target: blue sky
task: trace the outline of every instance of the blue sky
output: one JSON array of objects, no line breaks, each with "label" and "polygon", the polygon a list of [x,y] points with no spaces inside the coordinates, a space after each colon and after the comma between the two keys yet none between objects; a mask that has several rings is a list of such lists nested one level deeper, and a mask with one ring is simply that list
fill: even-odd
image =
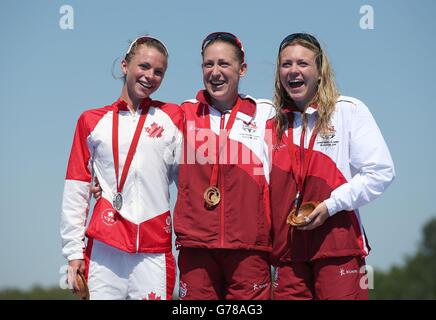
[{"label": "blue sky", "polygon": [[[436,114],[435,101],[436,44],[434,40],[436,1],[391,0],[367,1],[363,0],[297,1],[286,0],[252,1],[168,1],[47,1],[1,0],[0,5],[0,30],[2,42],[0,53],[0,102],[2,115],[0,119],[0,196],[1,212],[0,235],[0,289],[13,286],[27,288],[35,284],[54,285],[60,280],[59,268],[65,264],[60,252],[59,219],[65,171],[76,121],[82,111],[111,103],[119,96],[122,83],[111,76],[113,61],[122,56],[130,40],[141,34],[150,33],[164,40],[170,52],[169,68],[162,86],[153,98],[179,103],[194,96],[202,86],[200,63],[200,44],[205,35],[214,31],[229,31],[238,35],[245,46],[249,72],[241,84],[241,91],[260,98],[271,98],[277,46],[288,33],[303,31],[315,34],[326,48],[336,73],[337,82],[342,93],[363,100],[371,110],[387,142],[396,166],[397,179],[382,197],[360,210],[372,250],[367,263],[385,270],[395,264],[400,264],[406,255],[413,255],[419,243],[422,225],[436,214],[433,202],[436,159],[434,125]],[[74,30],[63,30],[59,27],[60,7],[66,4],[74,8]],[[358,25],[362,15],[359,11],[363,5],[370,5],[374,11],[374,29],[364,30]]]}]

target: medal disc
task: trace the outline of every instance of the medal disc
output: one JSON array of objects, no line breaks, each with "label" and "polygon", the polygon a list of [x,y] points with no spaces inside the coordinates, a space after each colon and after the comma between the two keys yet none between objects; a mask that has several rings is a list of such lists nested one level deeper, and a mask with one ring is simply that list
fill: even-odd
[{"label": "medal disc", "polygon": [[301,227],[306,225],[310,223],[310,221],[308,217],[318,205],[321,202],[314,201],[310,201],[308,202],[303,202],[298,211],[298,213],[296,209],[298,209],[294,206],[287,218],[287,224],[289,224],[296,227]]},{"label": "medal disc", "polygon": [[113,199],[113,206],[117,211],[121,210],[123,203],[123,199],[121,193],[117,192],[119,193],[116,193]]},{"label": "medal disc", "polygon": [[210,207],[216,206],[220,201],[220,193],[218,188],[211,186],[206,189],[204,193],[204,199],[207,205]]}]

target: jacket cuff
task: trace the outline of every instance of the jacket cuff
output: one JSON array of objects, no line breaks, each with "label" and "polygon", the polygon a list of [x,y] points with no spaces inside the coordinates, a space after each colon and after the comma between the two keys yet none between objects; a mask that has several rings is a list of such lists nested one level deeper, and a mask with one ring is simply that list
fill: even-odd
[{"label": "jacket cuff", "polygon": [[324,202],[326,205],[328,210],[329,216],[332,216],[338,212],[339,210],[335,200],[333,198],[329,198],[329,199],[324,200]]},{"label": "jacket cuff", "polygon": [[84,254],[82,253],[76,253],[69,255],[67,258],[68,261],[76,260],[80,259],[78,260],[83,260],[84,258]]}]

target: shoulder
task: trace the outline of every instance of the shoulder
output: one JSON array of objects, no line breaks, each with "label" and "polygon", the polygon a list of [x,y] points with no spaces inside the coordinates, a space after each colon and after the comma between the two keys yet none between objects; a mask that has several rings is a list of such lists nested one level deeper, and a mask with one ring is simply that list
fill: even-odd
[{"label": "shoulder", "polygon": [[369,109],[364,102],[356,98],[348,96],[340,96],[337,100],[335,108],[336,108],[336,112],[343,113],[357,114],[362,113],[370,113]]},{"label": "shoulder", "polygon": [[200,104],[200,101],[194,98],[195,99],[188,99],[181,103],[180,108],[181,109],[183,113],[188,114],[192,113],[196,113]]},{"label": "shoulder", "polygon": [[336,102],[336,106],[339,107],[343,107],[347,108],[352,107],[354,108],[359,107],[366,107],[366,105],[360,100],[356,98],[348,96],[344,96],[343,95],[339,96]]},{"label": "shoulder", "polygon": [[103,107],[98,108],[94,108],[83,111],[79,117],[78,121],[78,125],[87,127],[91,129],[104,117],[104,115],[113,110],[113,106],[112,105],[108,105]]},{"label": "shoulder", "polygon": [[157,100],[153,100],[151,104],[151,107],[155,107],[172,116],[174,115],[175,116],[179,115],[183,112],[182,111],[179,105],[177,104],[166,102],[159,101]]},{"label": "shoulder", "polygon": [[184,120],[184,114],[180,106],[177,104],[153,100],[151,107],[154,107],[159,110],[169,118],[177,127],[181,127],[182,124]]},{"label": "shoulder", "polygon": [[241,98],[252,100],[256,107],[256,115],[261,115],[268,119],[274,118],[275,114],[275,109],[273,104],[271,100],[267,99],[260,98],[253,98],[253,97],[249,95],[241,94]]}]

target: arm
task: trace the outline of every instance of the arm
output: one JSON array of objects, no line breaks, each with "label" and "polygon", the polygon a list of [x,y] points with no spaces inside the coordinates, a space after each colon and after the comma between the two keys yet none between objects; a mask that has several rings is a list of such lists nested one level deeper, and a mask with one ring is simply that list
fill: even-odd
[{"label": "arm", "polygon": [[352,179],[339,187],[333,191],[330,198],[325,201],[329,214],[332,215],[343,210],[354,210],[372,201],[381,195],[394,179],[395,173],[393,162],[389,150],[375,121],[367,107],[362,102],[358,101],[353,107],[350,134],[350,169],[354,173]]},{"label": "arm", "polygon": [[86,219],[89,208],[89,188],[91,180],[91,175],[90,152],[87,141],[89,131],[86,126],[83,114],[78,121],[68,164],[63,196],[60,231],[62,240],[62,255],[69,261],[76,260],[80,260],[84,258],[83,252],[85,247],[84,241],[85,235],[85,227]]}]

